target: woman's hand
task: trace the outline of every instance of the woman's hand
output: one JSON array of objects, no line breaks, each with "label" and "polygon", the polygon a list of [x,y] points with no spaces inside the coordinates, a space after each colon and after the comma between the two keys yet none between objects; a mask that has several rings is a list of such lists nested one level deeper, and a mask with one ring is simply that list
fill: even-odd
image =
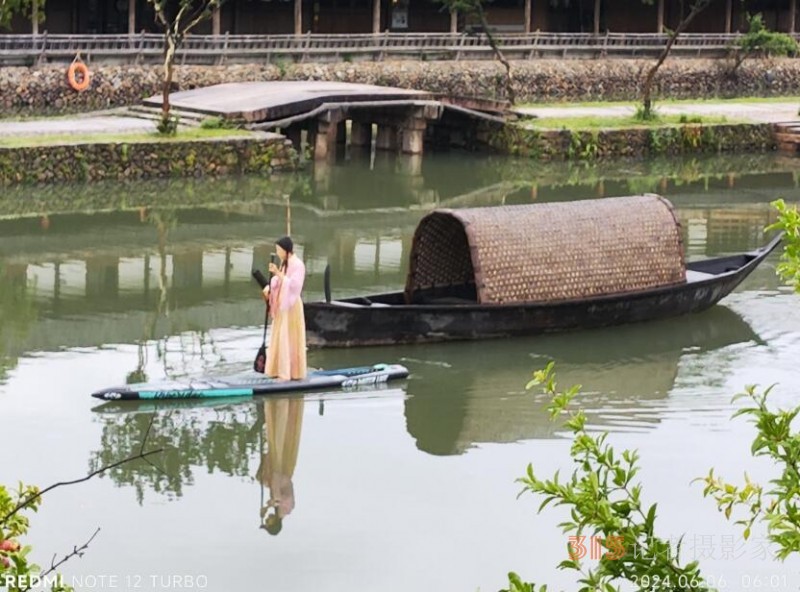
[{"label": "woman's hand", "polygon": [[269,301],[269,297],[270,289],[269,285],[262,290],[262,296],[264,300],[268,303]]},{"label": "woman's hand", "polygon": [[282,276],[282,272],[280,270],[274,263],[270,262],[269,267],[269,272],[279,276]]}]

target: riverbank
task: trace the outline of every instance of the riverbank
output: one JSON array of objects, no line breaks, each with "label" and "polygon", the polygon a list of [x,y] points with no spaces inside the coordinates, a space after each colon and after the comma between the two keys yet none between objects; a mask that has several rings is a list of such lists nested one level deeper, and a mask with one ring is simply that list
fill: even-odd
[{"label": "riverbank", "polygon": [[[285,80],[324,80],[373,84],[423,90],[441,94],[501,99],[505,97],[503,67],[494,61],[424,62],[392,61],[325,64],[305,63],[301,64],[206,66],[175,66],[174,90],[185,90],[227,82]],[[64,66],[45,66],[37,68],[7,67],[0,70],[0,117],[24,117],[83,112],[138,104],[142,99],[160,92],[162,67],[149,65],[131,66],[100,65],[92,69],[92,81],[88,91],[78,93],[68,86]],[[800,95],[800,59],[746,60],[736,71],[729,60],[690,59],[680,58],[666,61],[656,79],[656,97],[662,99],[697,99],[743,97],[771,97]],[[638,96],[645,71],[653,60],[549,60],[513,61],[514,76],[518,102],[560,102],[629,100]]]},{"label": "riverbank", "polygon": [[0,137],[0,185],[35,183],[55,183],[75,181],[120,180],[174,177],[212,177],[251,173],[269,175],[275,172],[295,169],[297,162],[297,155],[290,141],[281,135],[272,133],[216,130],[191,130],[181,132],[178,136],[165,138],[152,133],[114,133],[62,136],[35,135],[10,138]]}]

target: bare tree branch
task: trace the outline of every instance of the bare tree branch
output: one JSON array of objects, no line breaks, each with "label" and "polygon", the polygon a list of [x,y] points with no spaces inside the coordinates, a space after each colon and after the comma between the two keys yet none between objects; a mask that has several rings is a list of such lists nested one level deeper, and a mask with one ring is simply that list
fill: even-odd
[{"label": "bare tree branch", "polygon": [[163,452],[163,448],[158,449],[135,455],[105,466],[98,469],[81,478],[69,481],[58,482],[47,487],[20,503],[8,514],[0,520],[0,525],[4,524],[20,511],[27,507],[36,500],[40,498],[45,494],[57,488],[84,482],[108,470],[136,460],[143,459],[149,456]]},{"label": "bare tree branch", "polygon": [[[52,573],[54,573],[57,569],[59,567],[74,557],[83,555],[83,554],[100,531],[99,526],[90,538],[80,547],[74,546],[72,551],[66,555],[56,563],[56,556],[54,553],[50,568],[38,576],[43,580]],[[31,586],[28,586],[20,592],[27,592],[31,590]]]}]

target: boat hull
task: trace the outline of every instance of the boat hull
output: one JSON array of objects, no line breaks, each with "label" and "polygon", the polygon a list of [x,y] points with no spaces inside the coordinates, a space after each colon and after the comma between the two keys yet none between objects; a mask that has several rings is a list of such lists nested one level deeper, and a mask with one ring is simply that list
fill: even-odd
[{"label": "boat hull", "polygon": [[397,294],[377,295],[366,299],[380,305],[354,305],[350,302],[312,302],[305,305],[306,324],[309,345],[315,347],[344,347],[436,342],[454,340],[472,340],[534,335],[552,332],[594,328],[647,321],[699,312],[711,307],[733,291],[772,250],[780,242],[779,238],[755,252],[692,263],[688,272],[694,278],[685,283],[646,291],[562,302],[481,305],[477,304],[383,304],[379,302],[398,298]]}]

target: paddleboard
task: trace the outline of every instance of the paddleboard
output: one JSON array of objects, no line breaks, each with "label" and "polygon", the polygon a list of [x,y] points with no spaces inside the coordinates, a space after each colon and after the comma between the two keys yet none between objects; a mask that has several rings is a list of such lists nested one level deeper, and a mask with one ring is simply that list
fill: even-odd
[{"label": "paddleboard", "polygon": [[325,370],[316,370],[308,373],[307,378],[302,380],[282,381],[275,380],[253,371],[224,377],[210,377],[184,381],[166,381],[159,383],[140,383],[108,388],[92,393],[93,397],[110,401],[238,397],[335,388],[348,389],[384,383],[390,380],[405,378],[410,373],[404,366],[396,364],[377,364],[370,366]]}]

